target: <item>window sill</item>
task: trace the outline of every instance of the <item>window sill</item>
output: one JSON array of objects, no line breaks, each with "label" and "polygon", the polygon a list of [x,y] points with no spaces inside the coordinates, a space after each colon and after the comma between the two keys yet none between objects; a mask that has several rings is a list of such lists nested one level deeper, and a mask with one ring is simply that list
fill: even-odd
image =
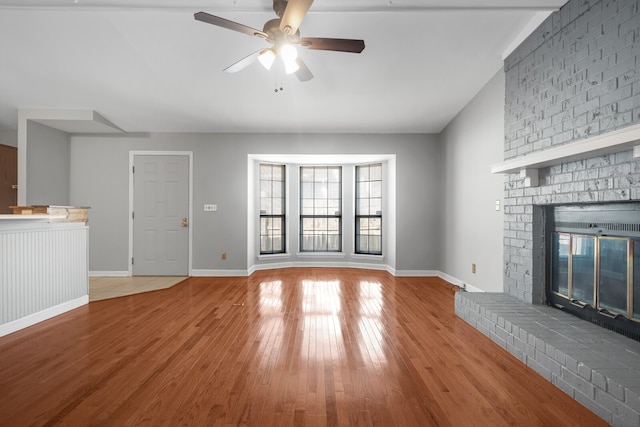
[{"label": "window sill", "polygon": [[298,252],[297,255],[298,258],[331,258],[344,259],[346,255],[344,252]]},{"label": "window sill", "polygon": [[361,259],[376,260],[380,261],[385,259],[384,255],[364,254],[351,253],[351,257],[354,259]]},{"label": "window sill", "polygon": [[291,258],[291,254],[287,253],[278,253],[276,254],[264,254],[258,255],[257,259],[260,260],[266,260],[283,259],[287,259]]}]

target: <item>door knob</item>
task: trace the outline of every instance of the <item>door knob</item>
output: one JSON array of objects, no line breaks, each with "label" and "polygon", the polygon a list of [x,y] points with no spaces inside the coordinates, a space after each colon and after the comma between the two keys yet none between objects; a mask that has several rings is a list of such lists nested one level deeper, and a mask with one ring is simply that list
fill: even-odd
[{"label": "door knob", "polygon": [[182,219],[182,227],[187,227],[188,225],[188,221],[186,217]]}]

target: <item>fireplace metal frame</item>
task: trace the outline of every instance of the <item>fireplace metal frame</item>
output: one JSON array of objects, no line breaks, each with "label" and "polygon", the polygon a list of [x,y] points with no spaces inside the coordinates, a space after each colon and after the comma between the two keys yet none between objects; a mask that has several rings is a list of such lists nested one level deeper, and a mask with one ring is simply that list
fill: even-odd
[{"label": "fireplace metal frame", "polygon": [[[627,203],[594,204],[586,205],[560,205],[548,206],[545,210],[545,250],[546,254],[545,285],[546,303],[567,312],[633,339],[640,341],[640,316],[634,316],[634,246],[640,249],[640,203],[635,202]],[[599,289],[600,275],[601,244],[602,240],[623,240],[627,241],[626,290],[626,310],[617,310],[610,307],[602,307]],[[582,301],[573,297],[573,251],[574,237],[594,238],[593,273],[593,301]],[[553,240],[554,235],[570,236],[567,258],[567,295],[553,289]],[[640,311],[637,307],[636,312]]]}]

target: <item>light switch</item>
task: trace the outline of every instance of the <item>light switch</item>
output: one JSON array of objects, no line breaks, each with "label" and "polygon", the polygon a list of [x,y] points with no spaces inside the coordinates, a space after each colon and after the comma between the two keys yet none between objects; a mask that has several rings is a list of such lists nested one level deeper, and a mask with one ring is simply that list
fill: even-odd
[{"label": "light switch", "polygon": [[496,200],[495,205],[495,209],[496,211],[500,211],[500,200]]},{"label": "light switch", "polygon": [[215,204],[205,204],[204,207],[204,211],[207,212],[213,212],[217,211],[217,205]]}]

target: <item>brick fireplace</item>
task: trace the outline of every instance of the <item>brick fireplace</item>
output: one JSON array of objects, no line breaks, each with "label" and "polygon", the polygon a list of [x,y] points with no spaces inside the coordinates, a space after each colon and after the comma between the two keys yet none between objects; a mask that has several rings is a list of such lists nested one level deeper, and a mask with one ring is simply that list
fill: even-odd
[{"label": "brick fireplace", "polygon": [[610,1],[570,0],[563,8],[553,14],[505,60],[505,138],[504,163],[493,168],[493,172],[505,174],[504,211],[504,292],[499,294],[457,293],[455,310],[459,315],[610,424],[640,426],[640,343],[545,305],[545,210],[547,206],[609,203],[640,200],[640,50],[640,1]]}]

